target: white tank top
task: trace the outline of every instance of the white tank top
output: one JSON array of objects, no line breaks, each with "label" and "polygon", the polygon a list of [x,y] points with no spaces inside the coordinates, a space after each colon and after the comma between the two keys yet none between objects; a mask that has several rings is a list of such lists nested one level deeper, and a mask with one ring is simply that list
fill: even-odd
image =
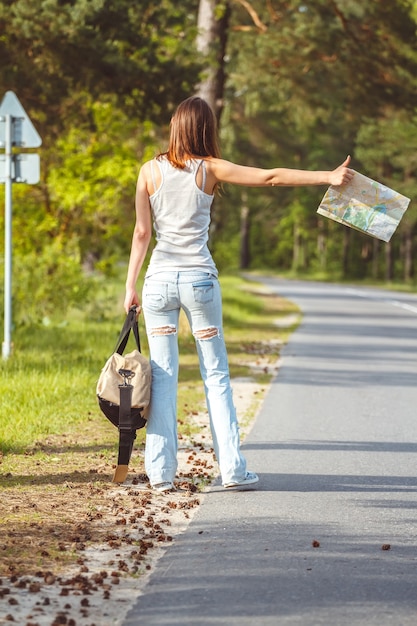
[{"label": "white tank top", "polygon": [[[151,161],[151,170],[155,192],[150,197],[150,201],[156,238],[156,245],[152,253],[146,276],[162,271],[202,270],[217,276],[217,270],[207,245],[209,228],[211,216],[211,208],[214,196],[204,192],[206,173],[204,160],[188,161],[184,170],[173,167],[165,157]],[[156,189],[154,167],[159,167],[161,175],[161,185]],[[201,190],[197,185],[196,178],[199,167],[202,167],[203,182]]]}]

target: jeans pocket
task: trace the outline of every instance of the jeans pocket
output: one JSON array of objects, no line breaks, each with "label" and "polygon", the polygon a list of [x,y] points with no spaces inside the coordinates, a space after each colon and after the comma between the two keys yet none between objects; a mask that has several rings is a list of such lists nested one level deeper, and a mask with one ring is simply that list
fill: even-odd
[{"label": "jeans pocket", "polygon": [[145,283],[142,296],[142,306],[146,309],[157,312],[158,311],[162,311],[166,308],[167,304],[167,289],[166,285],[161,285],[157,287],[154,285],[148,285]]},{"label": "jeans pocket", "polygon": [[213,281],[209,280],[205,280],[193,284],[193,290],[195,302],[203,304],[208,303],[213,301],[214,291]]}]

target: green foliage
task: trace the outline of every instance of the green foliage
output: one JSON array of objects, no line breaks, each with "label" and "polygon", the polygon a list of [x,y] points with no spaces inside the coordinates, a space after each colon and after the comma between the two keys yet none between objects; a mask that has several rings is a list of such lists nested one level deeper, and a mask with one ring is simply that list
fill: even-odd
[{"label": "green foliage", "polygon": [[251,20],[243,8],[235,12],[234,23],[236,30],[231,33],[230,47],[233,52],[233,84],[242,91],[248,114],[265,109],[265,101],[270,109],[290,116],[305,128],[316,120],[329,121],[334,114],[346,124],[346,113],[354,119],[367,113],[372,115],[388,104],[410,107],[416,87],[414,42],[415,38],[415,23],[410,16],[409,7],[403,2],[376,3],[371,1],[348,0],[341,2],[292,0],[288,2],[278,1],[268,8],[265,3],[256,1],[251,4],[257,9],[267,29],[261,36],[255,29],[245,31],[244,37],[239,27],[243,23],[249,27]]},{"label": "green foliage", "polygon": [[94,101],[108,95],[116,95],[120,105],[139,119],[166,120],[176,102],[186,96],[198,76],[199,67],[193,49],[196,17],[194,13],[195,4],[189,0],[178,5],[167,0],[143,0],[133,3],[128,0],[48,0],[40,3],[29,0],[1,0],[0,8],[0,53],[2,60],[0,83],[3,87],[16,91],[23,100],[28,103],[43,135],[57,134],[70,123],[76,123],[83,111],[74,108],[78,93],[88,92]]},{"label": "green foliage", "polygon": [[[264,3],[254,0],[251,4],[264,28],[258,28],[243,4],[234,10],[230,35],[227,91],[228,101],[223,119],[223,142],[227,158],[266,167],[283,166],[310,169],[331,169],[341,163],[349,152],[352,156],[354,168],[386,183],[412,198],[411,206],[390,249],[395,258],[404,253],[405,247],[399,245],[402,230],[415,221],[413,203],[416,193],[412,172],[417,145],[414,130],[417,65],[415,42],[416,22],[411,13],[412,3],[400,0],[388,3],[355,0],[330,2],[323,0]],[[385,257],[369,238],[353,231],[347,236],[343,227],[325,223],[315,213],[325,188],[317,191],[275,190],[275,211],[271,211],[269,193],[257,189],[257,193],[264,203],[263,207],[250,195],[252,267],[271,266],[288,269],[337,272],[341,277],[362,278],[375,274],[375,254],[380,267],[379,278],[383,278]],[[235,228],[235,219],[228,213],[232,227],[224,221],[215,233],[226,242]],[[398,271],[407,262],[403,257],[394,264]],[[365,156],[364,150],[374,150],[377,160]],[[230,205],[231,211],[239,211],[239,205]],[[365,125],[370,129],[365,139]],[[417,258],[412,261],[417,272]]]},{"label": "green foliage", "polygon": [[[152,147],[152,128],[150,124],[140,126],[126,116],[111,102],[102,101],[90,103],[90,127],[73,127],[55,143],[59,158],[51,169],[48,178],[50,203],[55,219],[53,234],[62,233],[68,238],[78,237],[81,257],[84,261],[87,256],[97,261],[108,255],[109,243],[113,256],[128,246],[133,226],[135,185],[140,162],[142,158],[141,147],[146,155]],[[145,141],[148,147],[142,148]]]},{"label": "green foliage", "polygon": [[[127,116],[111,102],[103,100],[99,102],[84,102],[82,106],[90,110],[90,125],[74,127],[56,141],[53,149],[46,149],[42,154],[47,180],[40,186],[13,185],[13,264],[14,320],[17,324],[37,321],[55,312],[59,313],[74,305],[81,306],[86,304],[94,288],[93,280],[88,273],[94,268],[108,275],[112,274],[117,263],[127,255],[133,230],[135,185],[140,163],[157,152],[157,134],[150,122],[141,125]],[[43,193],[46,201],[41,204],[39,200]],[[0,215],[0,228],[4,218]]]},{"label": "green foliage", "polygon": [[23,257],[16,255],[14,265],[13,299],[14,319],[17,324],[32,324],[42,321],[46,322],[51,317],[65,315],[69,308],[76,306],[84,307],[94,295],[95,286],[93,280],[84,274],[80,261],[79,248],[75,240],[63,241],[62,237],[57,237],[44,246],[40,252],[31,252]]},{"label": "green foliage", "polygon": [[[367,172],[378,178],[388,185],[396,188],[401,187],[402,193],[412,198],[417,196],[417,181],[415,177],[415,173],[417,166],[417,112],[411,116],[402,111],[387,111],[386,117],[378,119],[365,119],[358,132],[356,143],[356,153]],[[417,220],[417,207],[412,204],[404,217],[404,224],[415,224]]]},{"label": "green foliage", "polygon": [[[135,184],[140,164],[159,150],[159,124],[163,130],[177,101],[189,95],[200,69],[193,47],[196,19],[194,2],[185,1],[179,6],[168,1],[133,3],[123,0],[49,0],[36,4],[30,0],[0,0],[0,87],[15,91],[43,139],[41,154],[41,182],[38,186],[13,185],[14,323],[43,318],[52,310],[62,310],[70,304],[83,302],[91,286],[82,269],[112,272],[116,263],[127,255],[133,229]],[[36,276],[36,289],[30,288],[31,278]],[[28,288],[33,294],[28,304]]]},{"label": "green foliage", "polygon": [[214,249],[215,262],[219,271],[235,271],[239,269],[238,264],[240,240],[238,233],[226,242],[221,240],[218,241]]}]

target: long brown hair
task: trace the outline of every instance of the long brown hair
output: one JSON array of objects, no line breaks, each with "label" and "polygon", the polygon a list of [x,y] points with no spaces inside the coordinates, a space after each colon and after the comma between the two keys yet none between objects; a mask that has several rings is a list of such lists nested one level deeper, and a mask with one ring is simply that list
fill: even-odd
[{"label": "long brown hair", "polygon": [[196,157],[220,157],[220,150],[218,141],[216,117],[207,102],[198,96],[192,96],[180,103],[171,120],[168,151],[164,154],[173,166],[183,170],[187,160]]}]

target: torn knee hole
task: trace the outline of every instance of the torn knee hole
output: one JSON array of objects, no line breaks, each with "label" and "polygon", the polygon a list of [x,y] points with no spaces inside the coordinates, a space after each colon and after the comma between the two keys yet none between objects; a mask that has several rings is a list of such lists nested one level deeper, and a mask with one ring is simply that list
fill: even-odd
[{"label": "torn knee hole", "polygon": [[194,335],[196,339],[203,340],[211,339],[219,334],[218,328],[214,327],[209,328],[196,331],[195,331]]},{"label": "torn knee hole", "polygon": [[160,327],[152,328],[150,332],[151,336],[163,336],[173,334],[177,333],[176,332],[176,326],[174,325],[168,325]]}]

